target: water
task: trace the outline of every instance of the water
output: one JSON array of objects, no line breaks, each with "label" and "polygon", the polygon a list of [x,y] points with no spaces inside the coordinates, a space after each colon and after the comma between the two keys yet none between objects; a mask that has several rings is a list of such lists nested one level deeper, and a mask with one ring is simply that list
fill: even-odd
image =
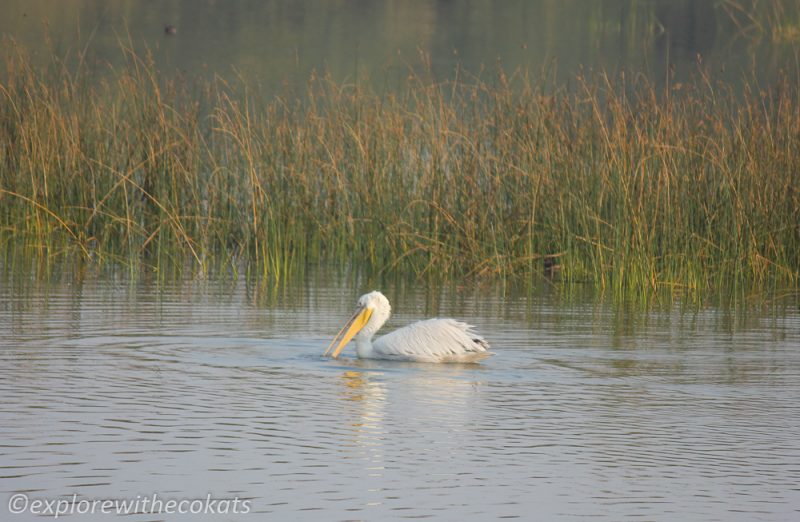
[{"label": "water", "polygon": [[[674,83],[697,77],[700,67],[713,78],[739,84],[743,73],[762,90],[777,78],[781,69],[797,67],[800,26],[796,2],[721,2],[710,0],[509,0],[500,3],[487,0],[364,2],[290,0],[223,2],[191,0],[142,1],[134,0],[5,0],[0,21],[0,33],[25,45],[36,63],[50,63],[54,55],[71,58],[84,51],[85,61],[103,73],[109,63],[119,67],[123,61],[119,47],[123,44],[152,57],[163,77],[221,77],[233,83],[243,78],[254,90],[290,97],[303,94],[311,73],[327,74],[340,83],[366,82],[380,92],[401,86],[411,71],[440,80],[452,78],[459,67],[461,81],[471,81],[471,74],[492,83],[497,62],[510,72],[520,68],[536,76],[542,71],[562,82],[570,82],[579,71],[604,69],[614,73],[624,68],[631,75],[642,72],[659,85],[672,73]],[[175,28],[175,35],[164,32],[167,24]]]},{"label": "water", "polygon": [[[157,495],[162,499],[239,499],[248,501],[249,514],[204,516],[208,520],[378,520],[428,518],[439,520],[488,520],[502,517],[566,521],[586,517],[602,520],[796,520],[800,511],[800,317],[796,308],[758,312],[680,311],[635,312],[578,298],[564,301],[552,292],[537,292],[534,297],[507,295],[494,286],[429,290],[423,285],[389,285],[385,289],[397,311],[387,328],[434,314],[466,318],[491,340],[496,355],[480,365],[409,364],[354,361],[351,347],[339,361],[319,357],[351,310],[358,292],[349,286],[316,279],[278,291],[240,281],[190,281],[161,285],[110,277],[88,277],[50,285],[21,277],[0,282],[0,488],[2,520],[41,520],[29,511],[12,517],[7,504],[15,493],[33,499],[134,499]],[[129,521],[189,519],[163,513],[131,515]]]}]

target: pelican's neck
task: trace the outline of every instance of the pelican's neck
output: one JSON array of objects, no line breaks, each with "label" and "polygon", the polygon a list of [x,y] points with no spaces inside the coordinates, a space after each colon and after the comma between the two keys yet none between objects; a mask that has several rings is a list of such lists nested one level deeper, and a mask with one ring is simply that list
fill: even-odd
[{"label": "pelican's neck", "polygon": [[374,350],[372,344],[372,340],[377,332],[386,322],[389,318],[391,312],[387,302],[387,306],[380,306],[373,308],[373,312],[368,322],[359,332],[355,337],[356,347],[356,351],[359,358],[370,358]]},{"label": "pelican's neck", "polygon": [[374,351],[371,340],[371,338],[367,338],[359,336],[357,336],[355,340],[356,342],[356,351],[358,358],[371,358]]}]

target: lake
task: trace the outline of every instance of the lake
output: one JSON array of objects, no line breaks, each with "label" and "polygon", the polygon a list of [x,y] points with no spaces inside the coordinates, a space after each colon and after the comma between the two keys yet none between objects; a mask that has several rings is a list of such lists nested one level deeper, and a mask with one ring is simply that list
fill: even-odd
[{"label": "lake", "polygon": [[[28,499],[134,499],[157,495],[163,499],[247,499],[249,514],[204,516],[207,520],[387,520],[391,519],[482,520],[501,518],[568,520],[589,517],[599,520],[794,520],[800,509],[800,315],[796,306],[765,306],[757,310],[676,307],[646,312],[582,295],[567,296],[547,286],[527,292],[491,285],[431,287],[423,283],[383,283],[396,312],[385,331],[431,315],[467,319],[491,341],[496,356],[478,365],[444,365],[357,361],[351,346],[338,361],[320,356],[369,283],[333,277],[310,276],[305,283],[276,288],[238,280],[189,280],[161,283],[92,274],[48,282],[22,276],[0,282],[0,431],[2,440],[0,486],[5,502],[21,492]],[[3,506],[3,520],[39,520],[28,511],[14,516]],[[173,520],[179,515],[139,515],[127,520]]]},{"label": "lake", "polygon": [[311,74],[328,75],[339,84],[366,83],[379,92],[397,90],[411,73],[442,80],[455,78],[468,82],[475,76],[493,83],[498,65],[510,73],[518,69],[559,83],[572,81],[577,73],[595,70],[646,74],[654,83],[686,81],[697,76],[701,69],[714,78],[739,85],[743,75],[763,88],[776,81],[782,68],[796,70],[797,45],[800,40],[800,15],[795,2],[717,2],[713,0],[510,0],[505,2],[425,0],[376,2],[291,0],[222,2],[190,0],[147,1],[129,0],[6,0],[0,22],[0,32],[28,48],[35,63],[51,63],[53,55],[73,60],[80,54],[100,72],[122,64],[122,44],[152,57],[164,77],[210,78],[218,76],[230,82],[242,81],[268,95],[303,96]]}]

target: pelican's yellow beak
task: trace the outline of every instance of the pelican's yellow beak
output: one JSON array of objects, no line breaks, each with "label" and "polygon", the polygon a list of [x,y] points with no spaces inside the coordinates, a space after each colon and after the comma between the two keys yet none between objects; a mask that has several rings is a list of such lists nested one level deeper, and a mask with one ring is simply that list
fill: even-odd
[{"label": "pelican's yellow beak", "polygon": [[373,312],[370,308],[363,307],[358,309],[337,334],[322,356],[327,356],[338,339],[339,341],[331,354],[332,358],[337,358],[340,353],[347,344],[368,322]]}]

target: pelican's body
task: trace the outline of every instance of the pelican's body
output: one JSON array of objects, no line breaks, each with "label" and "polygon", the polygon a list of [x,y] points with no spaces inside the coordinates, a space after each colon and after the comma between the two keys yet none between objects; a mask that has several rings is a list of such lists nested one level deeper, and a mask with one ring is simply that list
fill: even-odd
[{"label": "pelican's body", "polygon": [[325,353],[326,356],[338,339],[339,341],[332,353],[332,357],[336,358],[350,340],[355,338],[356,352],[359,358],[428,362],[477,362],[493,354],[488,351],[489,344],[484,338],[473,332],[471,325],[452,319],[431,319],[417,322],[394,331],[373,341],[373,337],[388,319],[391,313],[391,308],[388,300],[381,292],[374,291],[360,297],[356,312],[340,331]]}]

